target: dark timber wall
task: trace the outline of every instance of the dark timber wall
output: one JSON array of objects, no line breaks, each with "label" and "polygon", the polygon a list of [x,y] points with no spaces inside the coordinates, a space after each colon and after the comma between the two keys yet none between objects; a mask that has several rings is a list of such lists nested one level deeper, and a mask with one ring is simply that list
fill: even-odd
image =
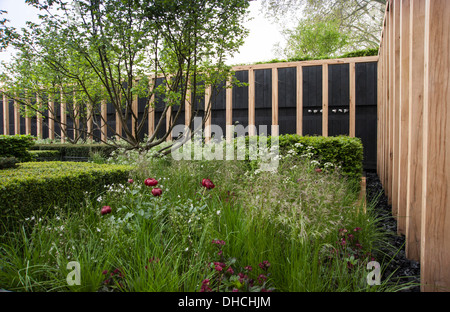
[{"label": "dark timber wall", "polygon": [[[361,138],[364,146],[364,160],[366,169],[375,169],[377,161],[377,57],[356,58],[240,66],[234,67],[235,78],[245,85],[235,86],[227,91],[225,82],[214,88],[209,88],[209,94],[192,96],[186,101],[193,104],[198,117],[203,117],[205,109],[205,102],[211,98],[212,112],[207,124],[217,125],[222,129],[222,133],[206,134],[217,139],[226,136],[226,125],[256,126],[257,134],[273,135],[271,125],[278,125],[279,134],[321,135],[328,136],[348,135]],[[0,120],[0,133],[12,134],[16,133],[38,135],[36,117],[28,118],[20,117],[20,130],[15,130],[15,103],[4,96],[0,100],[0,106],[3,116]],[[155,129],[164,111],[163,94],[157,94],[154,99],[155,105],[154,113],[144,116],[147,98],[136,98],[133,109],[137,110],[138,122],[144,120],[143,131],[138,134],[141,139]],[[104,100],[103,106],[93,118],[94,135],[99,138],[112,137],[116,128],[116,117],[113,105]],[[173,106],[166,117],[161,120],[161,124],[156,137],[162,137],[167,130],[167,118],[174,119],[180,107]],[[46,118],[49,114],[44,114],[40,135],[43,139],[50,137]],[[67,135],[72,138],[74,134],[73,126],[75,122],[67,115]],[[175,124],[184,124],[188,116],[184,106]],[[55,135],[62,136],[59,125],[55,123]],[[56,114],[60,119],[60,103],[55,103]],[[163,78],[156,78],[156,85],[164,83]],[[131,130],[132,121],[130,113],[127,124]],[[27,119],[31,123],[30,130],[26,128]],[[87,121],[81,119],[80,124],[85,125]],[[204,87],[203,82],[199,80],[198,85]],[[102,121],[102,113],[107,123]]]}]

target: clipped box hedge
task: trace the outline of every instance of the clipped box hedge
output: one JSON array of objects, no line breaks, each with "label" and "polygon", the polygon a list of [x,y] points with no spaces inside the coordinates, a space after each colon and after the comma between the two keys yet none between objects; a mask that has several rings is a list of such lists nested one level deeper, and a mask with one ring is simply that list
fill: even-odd
[{"label": "clipped box hedge", "polygon": [[33,159],[28,150],[33,146],[35,142],[35,137],[28,135],[0,135],[0,157],[4,158],[8,158],[12,157],[16,158],[20,162],[25,162],[33,160]]},{"label": "clipped box hedge", "polygon": [[30,150],[29,152],[32,156],[34,161],[59,161],[63,158],[61,158],[61,154],[59,150]]},{"label": "clipped box hedge", "polygon": [[67,160],[79,158],[83,158],[87,159],[91,157],[91,155],[95,153],[99,153],[105,157],[109,157],[112,152],[117,149],[116,147],[104,144],[37,144],[30,148],[33,150],[54,150],[59,151],[62,160],[66,159]]},{"label": "clipped box hedge", "polygon": [[50,212],[56,206],[63,206],[69,203],[74,204],[83,202],[87,192],[91,194],[98,194],[104,190],[104,186],[114,183],[125,183],[133,167],[121,165],[110,165],[79,162],[27,162],[19,164],[18,168],[1,170],[0,175],[0,219],[2,223],[11,224],[11,221],[23,220],[37,212]]},{"label": "clipped box hedge", "polygon": [[[363,172],[363,145],[360,138],[354,138],[346,136],[327,137],[315,136],[284,135],[280,137],[280,152],[284,153],[292,149],[296,150],[299,155],[306,153],[309,146],[314,147],[309,151],[314,154],[314,158],[320,161],[321,166],[328,162],[341,166],[340,172],[344,175],[353,178],[360,179]],[[297,143],[301,143],[301,148]]]},{"label": "clipped box hedge", "polygon": [[[279,141],[280,154],[284,155],[291,150],[295,150],[299,156],[310,152],[314,154],[312,158],[320,162],[319,168],[328,162],[336,165],[341,166],[340,171],[342,175],[359,181],[363,172],[363,146],[360,139],[346,136],[327,137],[317,136],[303,136],[286,134],[278,137]],[[271,136],[267,137],[267,145],[271,146]],[[249,142],[249,138],[247,135],[246,140],[247,147]],[[312,146],[312,150],[307,148]]]}]

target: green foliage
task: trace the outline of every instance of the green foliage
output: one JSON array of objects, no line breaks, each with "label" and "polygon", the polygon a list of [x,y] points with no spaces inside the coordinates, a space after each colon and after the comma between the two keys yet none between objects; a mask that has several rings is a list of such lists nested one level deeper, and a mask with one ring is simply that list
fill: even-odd
[{"label": "green foliage", "polygon": [[107,184],[127,181],[131,167],[119,165],[100,165],[88,163],[58,162],[30,162],[21,164],[15,169],[5,169],[0,172],[0,200],[2,204],[0,214],[0,220],[8,223],[13,220],[18,221],[36,214],[51,212],[55,206],[63,206],[68,203],[76,202],[81,203],[88,193],[96,194],[102,191]]},{"label": "green foliage", "polygon": [[61,160],[61,155],[60,151],[56,150],[31,150],[28,152],[32,155],[33,159],[33,160],[40,161],[56,161]]},{"label": "green foliage", "polygon": [[378,48],[368,48],[370,49],[359,50],[351,52],[346,53],[341,56],[343,58],[359,57],[370,56],[377,56],[378,54]]},{"label": "green foliage", "polygon": [[[83,120],[101,114],[101,101],[106,100],[122,120],[130,120],[134,98],[145,99],[144,116],[152,107],[151,98],[156,95],[165,97],[158,105],[184,107],[188,91],[193,95],[204,94],[204,88],[198,86],[202,80],[206,85],[218,86],[223,80],[232,76],[230,67],[225,64],[226,58],[237,52],[248,32],[242,25],[250,3],[246,0],[169,1],[165,0],[147,1],[127,1],[105,0],[93,1],[79,0],[74,7],[62,1],[26,1],[41,11],[39,23],[27,23],[27,27],[20,32],[8,29],[8,41],[19,52],[10,64],[6,64],[0,78],[8,97],[15,100],[20,104],[22,112],[33,115],[54,109],[48,104],[65,100],[67,115],[73,120]],[[123,122],[123,133],[113,133],[137,149],[141,147],[146,118],[131,124]],[[74,138],[66,136],[72,144],[81,139],[81,134],[87,132],[87,123],[82,122]],[[168,131],[163,138],[148,137],[146,149],[162,144],[168,135]],[[161,84],[154,79],[148,79],[150,75],[159,76],[165,83]],[[94,130],[91,135],[101,140]],[[55,123],[62,123],[57,117]]]},{"label": "green foliage", "polygon": [[37,144],[32,147],[33,150],[39,150],[58,151],[62,159],[67,158],[90,158],[93,154],[97,154],[104,157],[109,157],[112,152],[118,148],[114,146],[102,144]]},{"label": "green foliage", "polygon": [[20,162],[14,157],[0,157],[0,170],[2,169],[15,168],[17,167],[17,163]]},{"label": "green foliage", "polygon": [[[279,151],[281,155],[286,155],[295,152],[294,154],[302,156],[317,162],[317,167],[321,169],[327,169],[327,164],[333,164],[333,166],[340,167],[339,171],[342,175],[352,179],[359,180],[362,174],[363,164],[363,146],[359,138],[352,138],[345,136],[330,137],[312,136],[303,136],[286,134],[278,137],[279,145]],[[249,137],[245,137],[246,151],[246,160],[249,160],[248,148],[249,144]],[[270,149],[272,137],[267,137],[267,145]],[[235,140],[236,147],[238,145],[237,140]],[[251,160],[249,165],[252,166]],[[257,140],[261,140],[258,136]]]},{"label": "green foliage", "polygon": [[359,180],[362,174],[363,164],[363,146],[359,138],[353,138],[346,136],[329,137],[311,136],[288,135],[284,135],[279,138],[280,150],[282,154],[294,149],[300,155],[307,153],[312,153],[314,158],[318,160],[321,165],[317,166],[323,170],[326,163],[331,163],[340,166],[340,173],[345,176],[358,179]]},{"label": "green foliage", "polygon": [[32,156],[29,154],[28,149],[34,145],[34,137],[27,135],[16,135],[12,136],[6,135],[0,135],[0,157],[15,157],[18,161],[23,162],[32,160]]},{"label": "green foliage", "polygon": [[347,40],[347,36],[340,31],[339,23],[333,20],[304,20],[299,22],[298,26],[293,30],[285,30],[285,33],[288,37],[286,46],[283,54],[291,59],[296,58],[296,59],[322,57],[332,57],[339,51],[348,44]]}]

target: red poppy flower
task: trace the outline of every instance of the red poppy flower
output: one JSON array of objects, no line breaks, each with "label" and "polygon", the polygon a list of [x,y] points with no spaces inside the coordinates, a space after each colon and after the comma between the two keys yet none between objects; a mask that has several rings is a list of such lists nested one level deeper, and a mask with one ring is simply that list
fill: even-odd
[{"label": "red poppy flower", "polygon": [[208,189],[213,189],[215,186],[213,182],[209,179],[203,179],[202,182],[202,186]]},{"label": "red poppy flower", "polygon": [[144,183],[146,186],[150,186],[152,187],[157,185],[158,183],[158,181],[156,179],[152,178],[147,178],[144,182]]},{"label": "red poppy flower", "polygon": [[112,212],[112,210],[110,206],[103,206],[101,210],[101,215],[104,215]]},{"label": "red poppy flower", "polygon": [[157,197],[162,195],[162,189],[159,188],[155,188],[152,190],[152,194]]}]

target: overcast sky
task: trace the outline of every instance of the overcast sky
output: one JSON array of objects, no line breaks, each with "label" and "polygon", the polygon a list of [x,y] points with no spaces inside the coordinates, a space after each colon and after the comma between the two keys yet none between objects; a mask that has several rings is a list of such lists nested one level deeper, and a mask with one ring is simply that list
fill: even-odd
[{"label": "overcast sky", "polygon": [[[249,35],[246,39],[245,43],[240,49],[240,53],[233,58],[229,59],[227,63],[231,65],[238,64],[250,63],[268,61],[275,58],[274,45],[283,40],[280,32],[280,28],[273,24],[261,14],[259,9],[260,5],[260,1],[252,1],[250,5],[250,15],[253,19],[245,25],[250,31]],[[25,3],[25,0],[0,0],[0,10],[4,10],[8,12],[6,18],[10,20],[10,25],[19,29],[25,26],[25,22],[29,20],[33,21],[37,21],[37,10]],[[0,62],[10,60],[11,51],[0,52]]]}]

